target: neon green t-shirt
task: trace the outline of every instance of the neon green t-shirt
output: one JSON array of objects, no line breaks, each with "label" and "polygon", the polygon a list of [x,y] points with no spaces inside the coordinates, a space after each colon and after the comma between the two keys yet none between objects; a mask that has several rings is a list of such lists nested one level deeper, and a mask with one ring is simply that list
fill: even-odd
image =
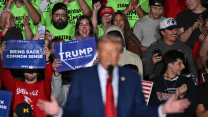
[{"label": "neon green t-shirt", "polygon": [[36,4],[37,6],[43,1],[41,0],[30,0],[30,1],[32,5]]},{"label": "neon green t-shirt", "polygon": [[[83,13],[79,4],[78,0],[76,0],[67,4],[67,11],[69,19],[68,17],[68,23],[70,23],[74,25],[75,27],[77,19],[82,15],[83,15]],[[87,3],[91,10],[92,10],[92,0],[85,0],[86,4]],[[51,8],[51,12],[52,14],[52,10],[53,6],[58,2],[54,3],[50,6],[52,6]],[[61,2],[63,2],[63,0],[58,0]]]},{"label": "neon green t-shirt", "polygon": [[0,13],[2,11],[7,3],[7,0],[0,0]]},{"label": "neon green t-shirt", "polygon": [[46,30],[49,30],[51,34],[53,34],[54,37],[56,37],[64,39],[66,41],[72,41],[70,40],[74,37],[75,33],[75,26],[74,26],[70,24],[68,24],[65,28],[60,30],[55,28],[53,25],[51,25],[47,27],[46,26]]},{"label": "neon green t-shirt", "polygon": [[[26,16],[28,16],[28,12],[26,7],[24,4],[21,8],[17,8],[14,2],[11,6],[10,10],[11,10],[15,18],[15,26],[21,29],[22,30],[23,38],[25,41],[26,39],[24,24],[24,14],[25,12]],[[37,25],[34,25],[34,23],[32,19],[33,18],[30,18],[29,23],[29,25],[34,35],[36,33],[38,29]],[[33,5],[40,14],[40,10],[39,6],[38,6],[34,4]]]},{"label": "neon green t-shirt", "polygon": [[102,25],[103,24],[101,24],[97,26],[98,30],[98,39],[104,35],[104,31]]},{"label": "neon green t-shirt", "polygon": [[[128,6],[130,1],[132,0],[108,0],[107,4],[106,5],[106,6],[111,7],[114,9],[114,12],[121,11],[125,10]],[[136,21],[140,19],[139,18],[135,10],[133,10],[129,12],[126,16],[129,22],[130,26],[130,28],[133,28]],[[138,3],[143,10],[148,13],[150,12],[149,7],[148,9],[149,0],[139,0],[139,2]]]}]

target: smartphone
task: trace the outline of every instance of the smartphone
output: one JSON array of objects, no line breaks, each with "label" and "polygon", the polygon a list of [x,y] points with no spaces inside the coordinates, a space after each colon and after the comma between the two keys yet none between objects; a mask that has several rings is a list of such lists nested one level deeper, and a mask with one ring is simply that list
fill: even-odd
[{"label": "smartphone", "polygon": [[[38,33],[40,33],[44,34],[44,35],[41,36],[44,36],[45,34],[45,30],[45,26],[41,25],[39,25],[38,28],[38,30],[42,30]],[[43,40],[44,38],[45,37],[39,37],[40,40]]]},{"label": "smartphone", "polygon": [[154,49],[153,54],[154,55],[155,54],[159,54],[156,56],[162,56],[162,54],[160,50],[158,49]]}]

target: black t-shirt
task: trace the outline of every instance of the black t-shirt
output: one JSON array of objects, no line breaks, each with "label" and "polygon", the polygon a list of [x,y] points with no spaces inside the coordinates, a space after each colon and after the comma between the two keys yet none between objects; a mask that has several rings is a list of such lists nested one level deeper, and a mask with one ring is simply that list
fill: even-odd
[{"label": "black t-shirt", "polygon": [[204,82],[206,83],[200,84],[197,88],[197,94],[198,104],[203,104],[204,107],[207,111],[208,107],[208,82]]},{"label": "black t-shirt", "polygon": [[151,78],[150,81],[154,82],[149,103],[149,105],[155,105],[153,106],[159,105],[164,103],[175,93],[176,89],[184,84],[186,84],[188,89],[186,92],[186,94],[184,97],[184,98],[188,98],[191,103],[191,105],[186,109],[184,113],[180,114],[168,114],[167,117],[191,117],[195,114],[198,103],[197,102],[196,89],[193,81],[192,78],[188,78],[183,76],[179,76],[177,80],[176,79],[171,81],[166,80],[165,81],[163,76],[157,76],[159,77]]},{"label": "black t-shirt", "polygon": [[[184,32],[185,31],[193,25],[197,20],[202,13],[203,15],[203,13],[208,11],[208,9],[206,9],[206,10],[199,14],[195,13],[190,10],[187,10],[180,13],[176,16],[176,19],[177,25],[184,28]],[[199,36],[201,33],[199,29],[200,28],[198,28],[194,30],[189,38],[186,42],[185,44],[189,46],[193,51],[193,47],[196,40]]]}]

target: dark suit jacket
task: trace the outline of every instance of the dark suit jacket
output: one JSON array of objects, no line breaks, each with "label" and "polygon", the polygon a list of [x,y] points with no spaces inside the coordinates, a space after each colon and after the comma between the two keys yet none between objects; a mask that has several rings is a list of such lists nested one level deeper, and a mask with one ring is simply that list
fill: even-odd
[{"label": "dark suit jacket", "polygon": [[[102,97],[100,84],[98,76],[97,65],[94,66],[89,68],[82,69],[74,73],[72,77],[72,81],[70,89],[65,106],[63,108],[63,117],[69,117],[73,116],[80,117],[105,117],[105,113],[103,100]],[[146,106],[144,96],[142,92],[140,76],[129,69],[127,68],[120,67],[118,68],[119,74],[118,98],[117,101],[118,101],[117,106],[117,117],[153,117],[158,116],[158,107],[152,107]],[[124,81],[121,80],[121,77],[125,77]]]}]

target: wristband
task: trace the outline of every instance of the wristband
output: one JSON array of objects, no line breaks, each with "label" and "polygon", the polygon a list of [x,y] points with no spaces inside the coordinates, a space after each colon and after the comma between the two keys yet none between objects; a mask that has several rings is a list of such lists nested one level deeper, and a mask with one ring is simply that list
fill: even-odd
[{"label": "wristband", "polygon": [[9,28],[9,26],[4,25],[5,28]]},{"label": "wristband", "polygon": [[64,1],[63,2],[64,4],[68,4],[68,2]]},{"label": "wristband", "polygon": [[9,0],[8,1],[8,3],[12,4],[13,2]]},{"label": "wristband", "polygon": [[46,65],[47,64],[51,61],[47,60],[49,61],[46,61]]},{"label": "wristband", "polygon": [[138,3],[138,5],[134,7],[134,9],[138,8],[140,5]]}]

